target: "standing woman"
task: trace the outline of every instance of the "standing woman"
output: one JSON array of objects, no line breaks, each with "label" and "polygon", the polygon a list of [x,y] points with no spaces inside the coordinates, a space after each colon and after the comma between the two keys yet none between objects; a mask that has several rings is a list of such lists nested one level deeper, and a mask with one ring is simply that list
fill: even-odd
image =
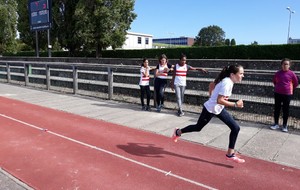
[{"label": "standing woman", "polygon": [[155,78],[154,85],[156,96],[157,112],[160,112],[162,107],[164,103],[164,92],[167,84],[167,80],[168,72],[173,70],[173,66],[167,63],[167,56],[164,54],[162,54],[159,59],[159,63],[156,68],[155,73]]},{"label": "standing woman", "polygon": [[187,57],[185,54],[181,54],[180,58],[180,62],[175,65],[174,68],[171,84],[171,88],[174,92],[174,88],[175,90],[176,98],[178,107],[178,111],[177,113],[180,117],[184,115],[183,108],[182,104],[184,103],[184,95],[186,87],[186,82],[187,72],[190,70],[196,70],[200,71],[204,73],[208,73],[207,72],[205,69],[199,68],[195,68],[187,64],[186,65]]},{"label": "standing woman", "polygon": [[[150,64],[149,63],[148,59],[144,58],[143,61],[142,65],[141,63],[140,76],[140,80],[139,84],[140,88],[140,96],[142,108],[142,110],[151,111],[150,104],[150,96],[151,98],[149,82],[150,80],[150,72],[149,72],[151,69],[148,64]],[[146,107],[144,101],[144,97],[145,93],[146,95],[147,102],[145,103],[147,104]]]},{"label": "standing woman", "polygon": [[299,82],[297,77],[294,72],[290,70],[291,59],[285,58],[281,60],[281,65],[282,69],[276,72],[273,78],[273,82],[275,87],[274,92],[275,103],[274,110],[274,125],[270,127],[270,128],[274,130],[279,128],[279,121],[280,111],[282,107],[283,117],[283,122],[282,131],[284,132],[288,132],[287,121],[288,123],[289,112],[289,108],[290,102],[292,98],[294,89],[298,86]]},{"label": "standing woman", "polygon": [[229,143],[228,150],[226,155],[226,159],[239,163],[243,163],[246,161],[236,156],[234,151],[235,145],[238,135],[240,128],[236,121],[233,118],[231,114],[226,111],[225,107],[234,107],[243,108],[243,100],[239,100],[236,102],[229,101],[228,98],[231,96],[234,83],[240,83],[244,75],[244,68],[240,65],[231,65],[223,68],[223,69],[214,81],[215,86],[209,99],[209,100],[204,103],[203,109],[197,123],[186,127],[181,129],[175,129],[172,138],[175,143],[182,134],[192,132],[197,132],[201,131],[204,126],[215,116],[225,123],[231,130],[229,137]]}]

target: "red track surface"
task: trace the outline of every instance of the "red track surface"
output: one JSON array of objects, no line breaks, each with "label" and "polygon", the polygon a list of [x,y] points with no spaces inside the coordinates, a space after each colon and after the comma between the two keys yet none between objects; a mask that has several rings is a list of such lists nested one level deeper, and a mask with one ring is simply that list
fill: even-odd
[{"label": "red track surface", "polygon": [[1,97],[0,98],[0,166],[10,173],[36,189],[113,189],[148,190],[184,189],[188,190],[213,188],[218,189],[296,189],[300,187],[300,170],[244,156],[246,163],[240,164],[225,161],[225,152],[196,144],[179,140],[179,143],[173,143],[170,138],[102,121],[92,119],[59,111]]}]

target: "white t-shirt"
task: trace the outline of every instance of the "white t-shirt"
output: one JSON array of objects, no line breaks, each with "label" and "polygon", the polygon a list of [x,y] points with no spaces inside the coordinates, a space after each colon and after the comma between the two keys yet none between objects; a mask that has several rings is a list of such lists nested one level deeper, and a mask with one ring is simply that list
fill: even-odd
[{"label": "white t-shirt", "polygon": [[213,91],[211,96],[208,101],[205,102],[204,105],[208,112],[215,114],[220,114],[222,110],[223,110],[225,106],[217,103],[218,94],[219,95],[225,96],[228,99],[231,95],[232,94],[233,82],[229,77],[226,77],[220,82],[216,85],[214,90]]},{"label": "white t-shirt", "polygon": [[139,85],[144,86],[148,86],[149,84],[150,79],[149,74],[149,70],[150,68],[148,67],[147,73],[144,73],[149,76],[144,76],[144,74],[143,74],[146,70],[146,68],[145,67],[141,67],[140,72],[140,80]]},{"label": "white t-shirt", "polygon": [[186,64],[185,64],[182,66],[181,66],[178,64],[176,64],[174,72],[175,72],[175,76],[174,85],[182,86],[186,86],[186,80],[187,72],[190,68],[190,66]]},{"label": "white t-shirt", "polygon": [[169,68],[170,70],[171,66],[171,65],[167,63],[168,64],[166,64],[163,66],[160,65],[162,64],[158,64],[156,68],[160,74],[160,75],[157,76],[157,78],[163,79],[167,79],[168,73],[169,72],[164,71],[165,68]]}]

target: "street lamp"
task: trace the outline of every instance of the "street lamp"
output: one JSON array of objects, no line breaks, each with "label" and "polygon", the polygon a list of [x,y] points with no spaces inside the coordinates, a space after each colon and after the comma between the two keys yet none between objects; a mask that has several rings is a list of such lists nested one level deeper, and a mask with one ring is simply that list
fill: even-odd
[{"label": "street lamp", "polygon": [[295,11],[292,11],[290,7],[285,8],[289,11],[289,19],[288,32],[287,43],[288,45],[290,36],[289,35],[290,31],[290,27],[291,15],[293,13],[295,13]]},{"label": "street lamp", "polygon": [[172,43],[171,40],[173,34],[174,36],[174,33],[172,32],[168,32],[169,36],[170,36],[169,41],[169,46],[170,48]]}]

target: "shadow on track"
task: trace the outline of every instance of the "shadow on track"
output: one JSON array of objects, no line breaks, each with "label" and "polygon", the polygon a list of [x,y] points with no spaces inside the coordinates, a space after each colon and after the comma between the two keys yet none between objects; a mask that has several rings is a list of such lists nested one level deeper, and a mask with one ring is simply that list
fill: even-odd
[{"label": "shadow on track", "polygon": [[137,156],[146,157],[161,158],[165,157],[162,155],[169,155],[182,158],[198,161],[215,165],[228,168],[234,168],[233,166],[210,161],[198,158],[182,155],[167,151],[160,147],[156,147],[154,144],[136,143],[127,143],[127,145],[117,145],[118,148],[121,149],[130,154]]}]

